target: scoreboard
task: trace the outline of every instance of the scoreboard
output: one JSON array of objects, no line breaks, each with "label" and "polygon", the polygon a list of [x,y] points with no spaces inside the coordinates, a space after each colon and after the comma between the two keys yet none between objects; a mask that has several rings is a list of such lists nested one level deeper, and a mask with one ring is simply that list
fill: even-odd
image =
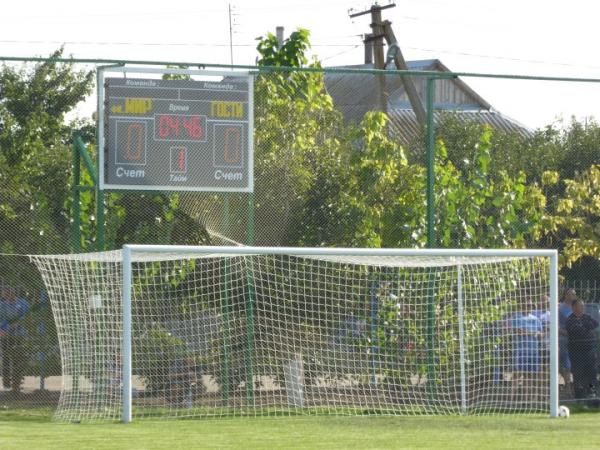
[{"label": "scoreboard", "polygon": [[213,71],[209,80],[102,77],[101,107],[100,146],[101,189],[171,190],[178,191],[228,191],[251,192],[253,188],[252,136],[253,88],[251,75],[228,72],[216,77]]}]

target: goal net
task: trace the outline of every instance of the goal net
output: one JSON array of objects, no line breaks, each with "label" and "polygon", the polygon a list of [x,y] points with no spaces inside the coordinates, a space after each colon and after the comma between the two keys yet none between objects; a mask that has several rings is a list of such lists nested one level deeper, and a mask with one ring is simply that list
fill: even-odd
[{"label": "goal net", "polygon": [[125,246],[124,250],[92,254],[32,256],[48,289],[60,344],[64,385],[55,418],[69,421],[183,417],[333,414],[346,415],[385,414],[393,415],[542,413],[557,415],[557,297],[556,252],[540,250],[380,250],[214,247]]}]

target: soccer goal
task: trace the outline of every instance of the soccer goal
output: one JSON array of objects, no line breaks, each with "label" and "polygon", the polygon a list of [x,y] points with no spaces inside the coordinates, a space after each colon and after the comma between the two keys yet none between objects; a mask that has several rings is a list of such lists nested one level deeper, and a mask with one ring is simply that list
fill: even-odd
[{"label": "soccer goal", "polygon": [[557,308],[557,253],[553,250],[435,250],[156,246],[126,245],[122,251],[72,255],[32,256],[44,279],[54,313],[60,345],[64,384],[56,416],[57,420],[130,420],[145,418],[304,415],[330,414],[345,415],[501,414],[516,413],[558,415]]}]

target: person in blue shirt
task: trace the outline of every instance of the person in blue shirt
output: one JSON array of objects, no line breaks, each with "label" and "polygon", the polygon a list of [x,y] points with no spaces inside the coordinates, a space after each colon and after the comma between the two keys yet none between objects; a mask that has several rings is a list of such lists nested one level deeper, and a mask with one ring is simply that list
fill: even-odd
[{"label": "person in blue shirt", "polygon": [[17,297],[16,289],[4,286],[0,290],[0,347],[2,355],[2,374],[3,388],[10,389],[14,392],[19,392],[23,379],[26,359],[23,347],[23,342],[25,334],[25,329],[19,320],[29,311],[29,304],[25,299]]},{"label": "person in blue shirt", "polygon": [[540,319],[532,313],[533,305],[529,300],[523,306],[522,311],[518,312],[510,319],[510,327],[513,333],[513,395],[520,395],[541,389],[541,379],[543,371],[541,350],[541,346],[544,334],[544,327]]}]

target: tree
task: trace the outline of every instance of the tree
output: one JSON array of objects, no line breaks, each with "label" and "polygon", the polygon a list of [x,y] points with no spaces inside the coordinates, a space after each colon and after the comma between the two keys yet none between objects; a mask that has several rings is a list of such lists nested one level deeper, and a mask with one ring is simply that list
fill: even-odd
[{"label": "tree", "polygon": [[479,247],[496,248],[505,247],[514,248],[523,247],[539,238],[547,199],[536,183],[527,184],[527,175],[522,171],[513,176],[504,170],[498,170],[494,175],[490,170],[492,129],[485,126],[478,142],[474,147],[472,159],[463,162],[461,171],[448,159],[448,152],[444,142],[439,140],[437,146],[438,161],[436,165],[436,205],[438,212],[437,228],[439,244],[444,247],[474,248]]},{"label": "tree", "polygon": [[[563,180],[564,188],[564,195],[556,201],[554,213],[549,221],[547,232],[559,237],[563,244],[561,255],[562,263],[570,267],[574,263],[582,258],[589,257],[600,260],[600,165],[593,165],[572,180],[568,179]],[[558,183],[558,174],[550,173],[546,176],[548,184]]]},{"label": "tree", "polygon": [[[291,244],[301,236],[296,226],[307,194],[315,182],[315,172],[324,160],[329,160],[337,154],[336,140],[341,123],[341,115],[334,109],[332,99],[325,91],[322,73],[293,70],[272,71],[264,68],[259,74],[255,83],[255,177],[258,181],[255,192],[256,229],[262,234],[256,237],[260,243]],[[279,66],[299,69],[309,63],[304,51],[310,46],[308,30],[300,29],[290,35],[279,49],[276,37],[271,34],[261,38],[257,47],[260,57],[257,63],[260,67]],[[308,67],[319,68],[318,63],[314,60]]]},{"label": "tree", "polygon": [[71,163],[71,136],[74,130],[85,129],[89,126],[86,121],[66,118],[92,90],[92,72],[76,71],[72,64],[57,63],[63,52],[60,48],[45,61],[26,68],[3,65],[0,69],[0,253],[9,254],[0,256],[0,282],[18,287],[32,305],[31,310],[20,321],[28,337],[25,343],[26,375],[57,375],[60,371],[60,362],[56,352],[56,337],[52,313],[46,302],[41,301],[40,293],[43,287],[39,274],[25,257],[13,254],[34,253],[60,253],[69,251],[70,216],[69,211]]},{"label": "tree", "polygon": [[[528,180],[540,182],[545,171],[556,171],[562,179],[571,179],[594,164],[600,164],[600,155],[597,150],[600,139],[600,127],[594,119],[589,118],[582,122],[573,118],[568,122],[558,122],[533,131],[529,134],[501,130],[492,128],[489,142],[491,158],[489,164],[492,177],[503,171],[514,177],[521,171],[527,174]],[[448,159],[459,169],[473,160],[480,136],[487,126],[474,121],[463,121],[455,113],[447,113],[442,115],[436,126],[437,137],[444,141],[448,154]],[[422,146],[417,143],[411,146],[409,156],[410,162],[423,162],[424,152]]]},{"label": "tree", "polygon": [[371,112],[366,114],[359,126],[343,130],[338,139],[341,145],[338,151],[341,155],[331,162],[337,165],[337,173],[330,175],[335,170],[329,169],[326,182],[330,185],[338,184],[328,192],[337,196],[324,199],[327,205],[335,205],[327,208],[334,213],[325,218],[322,214],[320,219],[329,224],[331,230],[328,245],[367,247],[398,247],[414,245],[414,239],[423,227],[423,217],[420,213],[423,204],[424,192],[419,190],[422,185],[423,175],[422,167],[409,165],[402,148],[387,136],[387,116],[380,112]]},{"label": "tree", "polygon": [[[324,242],[328,245],[341,245],[379,247],[405,247],[424,246],[426,242],[425,221],[426,205],[425,194],[426,176],[424,167],[418,163],[409,163],[402,148],[388,138],[386,131],[387,118],[382,112],[368,112],[359,126],[346,132],[340,138],[343,143],[339,158],[330,162],[343,168],[336,173],[334,168],[321,169],[326,175],[309,198],[300,224],[304,232],[301,242],[307,245]],[[470,154],[470,160],[464,160],[459,168],[450,160],[445,142],[441,139],[437,141],[435,166],[436,224],[439,245],[445,247],[522,247],[540,237],[546,199],[537,183],[527,183],[526,175],[522,171],[513,176],[503,170],[492,174],[491,167],[492,129],[484,127]]]},{"label": "tree", "polygon": [[68,121],[66,117],[92,90],[92,72],[75,71],[72,64],[57,63],[56,58],[62,57],[62,48],[52,54],[49,60],[37,64],[30,70],[18,69],[5,65],[0,70],[0,167],[4,175],[0,181],[2,204],[0,208],[0,228],[11,231],[0,234],[0,247],[6,252],[59,252],[68,250],[69,215],[66,206],[69,195],[70,153],[70,144],[72,131],[86,125],[80,121]]}]

